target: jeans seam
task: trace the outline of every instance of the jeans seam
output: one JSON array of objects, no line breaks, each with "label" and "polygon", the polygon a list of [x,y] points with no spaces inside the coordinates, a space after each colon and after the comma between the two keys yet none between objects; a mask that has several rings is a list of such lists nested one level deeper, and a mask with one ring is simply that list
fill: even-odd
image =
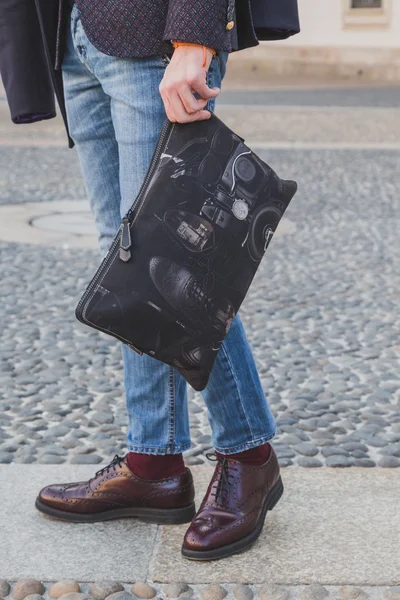
[{"label": "jeans seam", "polygon": [[250,441],[237,446],[224,448],[219,446],[214,448],[216,451],[225,454],[233,454],[239,452],[245,451],[252,448],[262,445],[267,442],[274,438],[276,434],[276,429],[275,427],[272,433],[271,433]]},{"label": "jeans seam", "polygon": [[165,447],[159,446],[149,446],[131,445],[133,444],[128,445],[128,452],[132,452],[144,454],[162,455],[175,454],[180,454],[191,448],[191,444],[189,443],[183,445],[174,447],[172,453],[170,446]]},{"label": "jeans seam", "polygon": [[175,375],[173,367],[169,367],[169,392],[170,410],[168,447],[171,453],[174,448],[174,441],[176,437],[176,433],[175,428],[176,424],[175,413]]},{"label": "jeans seam", "polygon": [[245,415],[246,422],[250,433],[252,440],[254,436],[251,425],[248,419],[248,417],[243,404],[239,386],[233,367],[228,354],[225,347],[225,345],[223,342],[221,349],[222,350],[227,361],[230,369],[233,380],[234,380],[240,405],[244,415]]}]

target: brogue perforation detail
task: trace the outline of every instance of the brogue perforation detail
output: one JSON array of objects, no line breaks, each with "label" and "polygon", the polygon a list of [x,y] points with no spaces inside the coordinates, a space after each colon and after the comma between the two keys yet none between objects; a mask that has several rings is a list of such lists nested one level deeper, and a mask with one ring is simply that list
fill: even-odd
[{"label": "brogue perforation detail", "polygon": [[249,500],[255,496],[260,494],[262,498],[265,486],[260,486],[254,490],[241,502],[236,505],[239,510],[243,508],[243,507]]},{"label": "brogue perforation detail", "polygon": [[[260,535],[267,511],[272,509],[279,500],[283,490],[282,484],[278,485],[279,479],[279,467],[275,452],[272,448],[270,458],[264,465],[256,466],[244,465],[238,461],[220,458],[205,497],[199,510],[186,534],[182,551],[184,556],[195,559],[211,560],[228,556],[242,549],[249,547]],[[213,492],[215,485],[222,481],[223,485],[230,488],[226,503],[218,491],[214,501]],[[235,477],[228,478],[228,467],[236,467]]]},{"label": "brogue perforation detail", "polygon": [[180,475],[158,481],[140,479],[129,469],[126,459],[118,457],[119,467],[113,468],[116,458],[110,463],[108,472],[106,467],[97,472],[95,476],[86,482],[79,482],[44,487],[37,498],[37,507],[42,512],[49,514],[56,511],[64,520],[77,520],[76,515],[80,515],[79,520],[91,519],[101,514],[101,519],[105,518],[104,513],[110,512],[110,518],[118,518],[121,510],[130,513],[134,513],[136,508],[147,509],[158,509],[162,511],[190,508],[185,512],[195,514],[192,506],[194,495],[193,481],[189,469]]}]

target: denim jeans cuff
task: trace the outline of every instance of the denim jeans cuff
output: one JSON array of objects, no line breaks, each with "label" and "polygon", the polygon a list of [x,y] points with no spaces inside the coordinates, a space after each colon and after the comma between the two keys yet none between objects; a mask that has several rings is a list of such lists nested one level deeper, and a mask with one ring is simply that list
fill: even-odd
[{"label": "denim jeans cuff", "polygon": [[250,440],[238,446],[225,448],[226,447],[215,446],[215,450],[220,453],[228,455],[230,454],[234,454],[248,450],[262,445],[268,442],[273,439],[276,433],[276,429],[271,433],[267,434],[260,438],[254,440]]},{"label": "denim jeans cuff", "polygon": [[128,452],[132,452],[141,454],[156,455],[169,455],[180,454],[189,449],[191,446],[190,442],[179,446],[175,446],[171,448],[170,446],[164,447],[146,447],[130,445],[128,447]]}]

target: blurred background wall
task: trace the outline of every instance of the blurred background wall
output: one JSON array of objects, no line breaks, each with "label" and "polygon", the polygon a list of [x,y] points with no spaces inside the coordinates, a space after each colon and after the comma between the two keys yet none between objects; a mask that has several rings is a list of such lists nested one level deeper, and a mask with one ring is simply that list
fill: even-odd
[{"label": "blurred background wall", "polygon": [[265,72],[266,76],[275,75],[284,76],[333,78],[388,82],[398,82],[400,78],[400,0],[299,0],[301,27],[301,33],[286,41],[262,43],[259,47],[238,53],[231,62],[231,68],[250,71]]}]

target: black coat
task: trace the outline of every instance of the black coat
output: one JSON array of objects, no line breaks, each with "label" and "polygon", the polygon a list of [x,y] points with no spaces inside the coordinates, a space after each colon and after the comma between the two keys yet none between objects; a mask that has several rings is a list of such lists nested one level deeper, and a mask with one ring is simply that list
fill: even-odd
[{"label": "black coat", "polygon": [[[66,0],[1,0],[0,9],[0,71],[6,92],[12,119],[15,123],[25,123],[51,118],[56,115],[55,94],[68,131],[60,66],[62,61],[62,41],[66,17]],[[258,45],[258,40],[285,39],[299,31],[297,0],[236,0],[237,49]],[[204,0],[204,3],[210,2],[214,7],[216,0]],[[164,0],[178,4],[181,0]],[[219,0],[225,5],[228,0]]]}]

